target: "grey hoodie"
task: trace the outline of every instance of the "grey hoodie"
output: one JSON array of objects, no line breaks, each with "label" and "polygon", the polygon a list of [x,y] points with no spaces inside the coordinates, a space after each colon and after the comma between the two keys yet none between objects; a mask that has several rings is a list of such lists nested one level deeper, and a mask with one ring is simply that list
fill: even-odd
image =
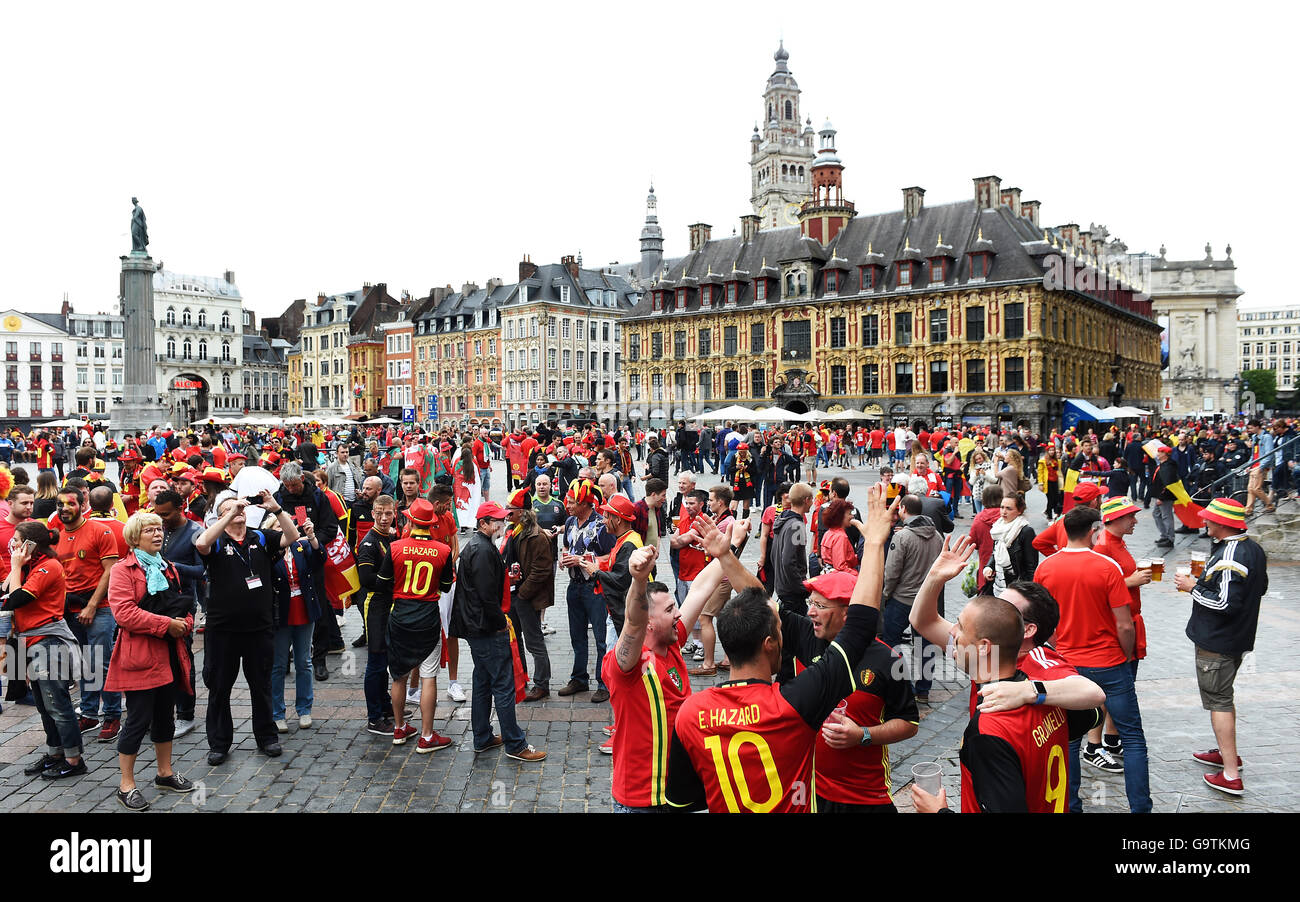
[{"label": "grey hoodie", "polygon": [[884,598],[911,605],[932,564],[942,550],[942,538],[930,520],[921,514],[909,518],[894,535],[886,555],[883,592]]}]

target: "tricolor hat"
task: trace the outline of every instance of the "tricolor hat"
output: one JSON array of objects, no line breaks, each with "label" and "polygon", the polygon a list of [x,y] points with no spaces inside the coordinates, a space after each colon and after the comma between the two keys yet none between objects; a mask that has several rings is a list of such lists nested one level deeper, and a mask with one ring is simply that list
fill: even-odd
[{"label": "tricolor hat", "polygon": [[1227,498],[1215,498],[1201,512],[1202,519],[1244,531],[1247,527],[1244,505],[1240,502]]},{"label": "tricolor hat", "polygon": [[1143,509],[1122,496],[1117,496],[1104,502],[1101,509],[1103,523],[1109,523],[1126,515],[1136,513]]},{"label": "tricolor hat", "polygon": [[198,479],[204,482],[224,483],[230,480],[222,469],[215,467],[205,467]]},{"label": "tricolor hat", "polygon": [[531,506],[529,500],[529,492],[527,488],[523,487],[510,494],[507,501],[506,509],[523,510],[528,510]]},{"label": "tricolor hat", "polygon": [[1076,486],[1073,495],[1074,500],[1084,503],[1088,503],[1093,501],[1104,494],[1103,490],[1097,483],[1089,482],[1082,482]]},{"label": "tricolor hat", "polygon": [[575,503],[586,503],[597,504],[604,499],[599,489],[588,479],[574,481],[570,486],[566,495]]}]

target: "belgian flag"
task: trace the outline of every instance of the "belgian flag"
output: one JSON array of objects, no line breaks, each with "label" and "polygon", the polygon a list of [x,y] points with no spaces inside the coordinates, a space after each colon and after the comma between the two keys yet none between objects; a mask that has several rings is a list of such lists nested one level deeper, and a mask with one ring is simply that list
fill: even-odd
[{"label": "belgian flag", "polygon": [[[1196,529],[1200,529],[1205,525],[1201,515],[1204,509],[1193,501],[1180,480],[1168,485],[1167,489],[1175,496],[1174,512],[1178,518],[1185,526]],[[1164,443],[1158,439],[1153,439],[1142,446],[1145,452],[1153,459],[1158,460],[1157,451],[1160,447],[1164,447]]]}]

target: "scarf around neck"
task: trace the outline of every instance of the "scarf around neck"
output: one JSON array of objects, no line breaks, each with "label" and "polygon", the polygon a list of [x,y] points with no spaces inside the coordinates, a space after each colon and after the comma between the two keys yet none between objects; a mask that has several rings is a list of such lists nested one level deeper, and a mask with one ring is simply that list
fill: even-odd
[{"label": "scarf around neck", "polygon": [[161,555],[148,553],[138,548],[134,552],[137,561],[146,572],[146,587],[151,594],[164,591],[169,587],[165,572],[166,563]]}]

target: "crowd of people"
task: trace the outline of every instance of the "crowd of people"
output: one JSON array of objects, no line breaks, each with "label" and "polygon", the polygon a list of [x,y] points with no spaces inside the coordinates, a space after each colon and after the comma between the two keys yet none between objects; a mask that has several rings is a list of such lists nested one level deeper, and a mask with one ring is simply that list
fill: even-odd
[{"label": "crowd of people", "polygon": [[[888,745],[914,736],[944,652],[972,678],[970,721],[962,748],[962,811],[1079,811],[1080,763],[1123,775],[1131,811],[1152,810],[1136,675],[1146,645],[1140,589],[1158,576],[1156,558],[1136,558],[1124,541],[1151,505],[1161,548],[1203,528],[1212,545],[1176,583],[1191,595],[1196,674],[1218,747],[1198,754],[1209,787],[1241,795],[1232,685],[1243,654],[1251,649],[1267,578],[1265,553],[1245,532],[1256,503],[1271,511],[1292,493],[1298,428],[1284,420],[1069,429],[1038,437],[1023,429],[859,425],[761,429],[752,423],[640,430],[544,425],[524,429],[369,427],[151,429],[116,443],[96,428],[0,437],[1,628],[23,666],[10,674],[6,700],[35,704],[46,733],[46,751],[24,771],[52,781],[86,774],[84,736],[117,745],[122,806],[136,812],[150,803],[135,781],[135,760],[146,732],[156,749],[155,788],[188,793],[195,785],[172,767],[171,742],[195,728],[200,683],[205,690],[208,763],[221,765],[236,742],[229,701],[241,669],[251,694],[253,734],[261,754],[281,756],[291,672],[298,730],[312,728],[313,685],[332,678],[327,658],[345,648],[339,623],[350,606],[360,613],[367,732],[430,754],[453,743],[435,729],[442,672],[449,701],[471,704],[474,754],[495,750],[527,764],[547,756],[529,742],[515,708],[551,697],[550,622],[561,568],[572,668],[558,694],[613,708],[602,752],[613,755],[615,810],[895,811]],[[956,579],[968,601],[955,621],[944,620],[944,584]],[[1046,528],[1030,527],[1025,496],[1036,489],[1046,497]],[[880,475],[856,500],[844,472],[860,467]],[[917,811],[946,808],[946,795],[913,788]],[[458,682],[462,639],[474,663],[470,694]],[[722,672],[726,681],[692,693],[691,683]],[[752,539],[759,563],[750,571],[739,560]],[[204,634],[201,675],[195,671],[194,634]],[[967,503],[970,534],[953,539]],[[1238,470],[1244,498],[1232,498]]]}]

